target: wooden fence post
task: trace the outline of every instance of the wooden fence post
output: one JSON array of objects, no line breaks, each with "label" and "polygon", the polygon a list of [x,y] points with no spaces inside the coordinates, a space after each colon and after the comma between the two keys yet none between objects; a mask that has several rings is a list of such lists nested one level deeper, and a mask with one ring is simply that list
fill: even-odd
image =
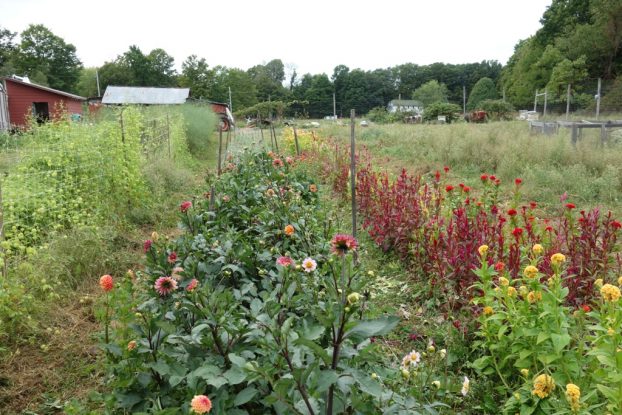
[{"label": "wooden fence post", "polygon": [[[355,132],[355,110],[351,108],[351,115],[350,113],[351,123],[351,167],[350,171],[351,175],[351,186],[352,208],[352,236],[356,238],[357,230],[357,216],[356,189],[356,159]],[[358,257],[354,251],[355,261],[359,262],[358,261]]]},{"label": "wooden fence post", "polygon": [[572,145],[576,147],[577,142],[578,138],[578,127],[576,123],[573,123],[572,126],[571,139]]},{"label": "wooden fence post", "polygon": [[167,129],[166,131],[167,135],[168,155],[169,159],[171,159],[171,149],[170,130],[170,124],[169,115],[167,112],[166,117],[166,125]]},{"label": "wooden fence post", "polygon": [[274,137],[274,141],[277,154],[279,152],[278,143],[275,129],[273,123],[271,122],[270,126],[272,133]]},{"label": "wooden fence post", "polygon": [[[4,229],[4,211],[3,206],[2,187],[2,183],[1,181],[2,177],[0,179],[0,242],[4,241],[5,234]],[[6,256],[6,250],[0,246],[0,252],[2,252],[2,277],[6,280],[8,272],[8,267],[7,263],[8,259]]]},{"label": "wooden fence post", "polygon": [[295,143],[297,156],[301,155],[300,154],[300,150],[298,138],[296,128],[295,126],[291,126],[293,127],[293,131]]},{"label": "wooden fence post", "polygon": [[218,161],[217,174],[219,178],[220,176],[222,171],[221,166],[222,160],[222,127],[219,127],[219,146],[218,157]]}]

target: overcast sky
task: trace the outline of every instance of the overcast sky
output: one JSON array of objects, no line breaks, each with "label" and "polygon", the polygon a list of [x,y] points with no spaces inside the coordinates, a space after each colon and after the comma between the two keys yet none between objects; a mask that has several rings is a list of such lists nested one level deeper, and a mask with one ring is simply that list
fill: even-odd
[{"label": "overcast sky", "polygon": [[279,57],[290,70],[294,66],[299,74],[324,72],[330,76],[335,66],[341,64],[353,68],[370,69],[383,68],[409,62],[422,65],[437,62],[460,64],[494,59],[505,65],[518,41],[535,33],[540,26],[539,20],[551,0],[410,0],[358,1],[320,0],[307,1],[285,0],[202,0],[106,0],[101,2],[60,0],[0,0],[0,26],[21,33],[30,23],[43,24],[67,42],[76,46],[78,56],[85,66],[99,66],[128,50],[130,45],[137,44],[145,54],[155,48],[161,48],[174,57],[177,70],[188,55],[194,54],[205,58],[210,66],[221,65],[245,69]]}]

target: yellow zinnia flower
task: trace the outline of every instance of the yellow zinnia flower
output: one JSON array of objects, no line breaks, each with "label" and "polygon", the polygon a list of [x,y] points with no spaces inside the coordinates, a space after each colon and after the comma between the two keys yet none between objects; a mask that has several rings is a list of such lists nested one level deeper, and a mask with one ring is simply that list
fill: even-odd
[{"label": "yellow zinnia flower", "polygon": [[537,396],[543,399],[549,396],[551,392],[555,389],[555,385],[554,381],[552,377],[546,374],[541,374],[535,378],[534,383],[534,389],[532,390],[532,394]]},{"label": "yellow zinnia flower", "polygon": [[604,300],[608,302],[616,302],[621,297],[621,293],[620,288],[610,284],[604,284],[600,290],[600,292]]},{"label": "yellow zinnia flower", "polygon": [[491,315],[493,312],[493,308],[489,306],[485,306],[487,307],[484,307],[483,312],[484,315]]},{"label": "yellow zinnia flower", "polygon": [[542,295],[541,292],[538,292],[530,291],[527,296],[527,299],[529,303],[534,303],[542,299]]},{"label": "yellow zinnia flower", "polygon": [[581,394],[580,389],[577,385],[571,383],[566,385],[566,393],[565,391],[566,398],[571,408],[574,412],[578,412],[580,408],[580,398]]},{"label": "yellow zinnia flower", "polygon": [[508,279],[504,277],[500,277],[499,280],[499,284],[502,286],[507,286],[509,285],[509,281]]},{"label": "yellow zinnia flower", "polygon": [[524,270],[524,273],[525,277],[532,279],[536,277],[538,273],[538,268],[532,265],[528,265]]},{"label": "yellow zinnia flower", "polygon": [[603,286],[603,279],[601,278],[599,278],[594,281],[594,286],[598,287],[599,288]]},{"label": "yellow zinnia flower", "polygon": [[478,248],[479,255],[483,257],[484,256],[487,254],[489,248],[488,245],[484,245],[486,244],[482,245]]},{"label": "yellow zinnia flower", "polygon": [[510,286],[507,290],[507,293],[509,297],[515,297],[517,292],[515,288]]},{"label": "yellow zinnia flower", "polygon": [[552,265],[558,265],[566,261],[566,256],[560,253],[556,253],[551,256],[551,261]]},{"label": "yellow zinnia flower", "polygon": [[532,252],[537,255],[541,255],[544,251],[544,249],[542,245],[540,244],[535,244],[532,248]]}]

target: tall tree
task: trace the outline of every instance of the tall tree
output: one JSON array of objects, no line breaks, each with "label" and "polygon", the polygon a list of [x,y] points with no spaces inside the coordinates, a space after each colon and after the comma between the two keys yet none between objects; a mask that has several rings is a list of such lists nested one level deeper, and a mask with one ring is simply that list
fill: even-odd
[{"label": "tall tree", "polygon": [[427,82],[415,90],[413,94],[412,98],[422,103],[424,107],[426,107],[432,104],[440,102],[441,103],[447,103],[447,87],[444,83],[440,83],[436,80],[432,80]]},{"label": "tall tree", "polygon": [[472,110],[478,108],[481,102],[485,100],[493,100],[498,98],[496,87],[492,79],[485,77],[477,82],[474,86],[470,93],[467,103],[467,109]]},{"label": "tall tree", "polygon": [[16,69],[22,73],[39,80],[45,79],[48,85],[53,88],[70,92],[74,92],[79,78],[82,65],[76,54],[76,49],[74,45],[66,43],[63,39],[53,34],[47,27],[40,25],[31,25],[21,33],[21,40],[14,60]]},{"label": "tall tree", "polygon": [[10,75],[14,72],[14,68],[12,62],[14,53],[15,53],[16,46],[13,42],[13,40],[17,34],[16,32],[11,32],[10,30],[0,27],[0,76]]},{"label": "tall tree", "polygon": [[76,88],[76,94],[86,97],[94,97],[98,95],[97,82],[97,68],[94,67],[82,68],[80,75]]},{"label": "tall tree", "polygon": [[212,94],[215,81],[215,75],[214,71],[210,69],[204,57],[199,59],[196,55],[190,55],[182,64],[182,71],[179,77],[179,86],[190,88],[191,95],[195,98],[200,98],[209,99]]}]

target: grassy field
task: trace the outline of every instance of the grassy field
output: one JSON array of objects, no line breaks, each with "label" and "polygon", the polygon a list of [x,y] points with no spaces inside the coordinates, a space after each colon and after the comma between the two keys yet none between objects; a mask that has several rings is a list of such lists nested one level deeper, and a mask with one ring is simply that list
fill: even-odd
[{"label": "grassy field", "polygon": [[[364,128],[357,126],[357,143],[368,148],[377,164],[395,173],[402,168],[422,174],[431,174],[445,166],[451,167],[450,176],[470,186],[477,186],[481,173],[494,174],[502,180],[502,186],[510,186],[515,178],[520,177],[524,180],[523,193],[526,200],[536,200],[547,209],[558,208],[560,195],[567,191],[568,198],[582,208],[602,206],[622,214],[622,146],[614,140],[601,148],[599,134],[595,130],[587,131],[575,148],[571,143],[569,129],[560,129],[557,135],[530,134],[528,123],[519,121],[482,124],[424,125],[393,124],[389,125],[374,125]],[[322,123],[322,133],[344,141],[349,140],[350,126]]]}]

